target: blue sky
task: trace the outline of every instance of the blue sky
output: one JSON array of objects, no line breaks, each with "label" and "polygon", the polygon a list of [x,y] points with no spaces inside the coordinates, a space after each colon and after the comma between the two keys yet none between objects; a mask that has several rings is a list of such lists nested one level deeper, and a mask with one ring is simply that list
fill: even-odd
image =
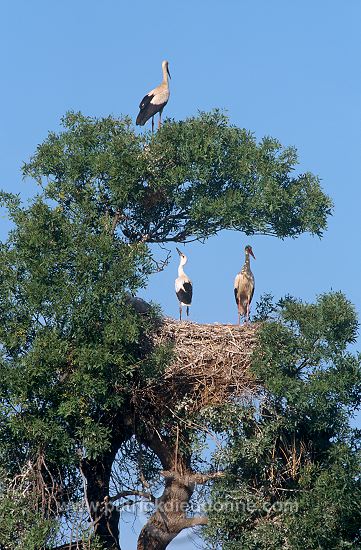
[{"label": "blue sky", "polygon": [[[237,322],[232,288],[234,276],[242,265],[244,244],[252,244],[257,260],[252,264],[256,282],[255,300],[265,291],[280,297],[287,293],[309,300],[330,289],[344,291],[361,313],[360,210],[361,75],[360,70],[361,46],[361,5],[359,1],[310,0],[212,1],[153,2],[109,0],[64,0],[56,2],[41,0],[14,0],[0,4],[1,99],[0,152],[1,158],[0,187],[30,197],[34,192],[33,183],[22,181],[20,168],[51,129],[58,130],[60,117],[69,109],[96,116],[129,114],[135,119],[140,98],[161,81],[161,61],[168,58],[172,75],[171,96],[163,115],[179,119],[216,107],[226,109],[232,122],[253,132],[258,139],[267,134],[277,138],[284,144],[297,146],[301,171],[311,171],[321,176],[324,189],[333,199],[336,209],[323,239],[307,236],[282,241],[269,237],[246,238],[243,234],[223,233],[203,245],[191,244],[184,249],[190,258],[186,270],[195,286],[191,319],[201,322]],[[166,315],[176,316],[178,311],[173,287],[179,258],[173,253],[171,263],[164,273],[154,276],[144,296],[161,304]],[[129,529],[124,533],[124,547],[135,545]],[[169,547],[194,548],[194,544],[183,539]],[[0,235],[4,237],[8,228],[7,220],[0,218]]]}]

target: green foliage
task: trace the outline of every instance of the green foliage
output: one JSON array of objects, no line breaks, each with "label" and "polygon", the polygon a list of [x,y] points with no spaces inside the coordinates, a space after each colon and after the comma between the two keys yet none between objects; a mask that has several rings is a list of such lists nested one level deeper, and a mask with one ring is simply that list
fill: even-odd
[{"label": "green foliage", "polygon": [[277,309],[266,296],[266,301],[275,318],[265,323],[260,332],[259,344],[253,356],[253,371],[265,388],[259,400],[249,407],[234,406],[231,411],[226,408],[221,423],[213,423],[213,428],[228,433],[228,443],[217,459],[222,461],[227,472],[226,477],[214,485],[210,510],[211,520],[207,535],[212,544],[227,550],[242,548],[249,550],[283,549],[300,550],[305,547],[310,550],[352,548],[359,548],[361,543],[361,500],[359,434],[349,427],[349,417],[361,404],[361,357],[350,354],[347,346],[355,341],[358,326],[354,308],[340,292],[320,296],[316,304],[307,304],[288,298],[282,301]]},{"label": "green foliage", "polygon": [[92,442],[98,447],[107,442],[107,428],[99,426],[99,420],[105,412],[121,407],[124,397],[117,387],[124,387],[130,382],[134,368],[141,358],[140,340],[150,327],[127,303],[127,294],[144,285],[146,274],[150,271],[148,254],[143,245],[130,248],[115,240],[109,232],[95,233],[86,224],[73,222],[60,207],[52,208],[39,198],[27,209],[17,209],[14,215],[17,226],[0,250],[2,270],[0,285],[0,338],[2,349],[0,394],[3,399],[5,423],[11,426],[15,435],[32,441],[35,447],[51,447],[54,443],[54,461],[86,439],[88,452],[97,452]]},{"label": "green foliage", "polygon": [[31,161],[24,165],[24,175],[32,177],[45,187],[45,196],[59,203],[72,218],[85,220],[96,232],[111,222],[117,212],[119,233],[131,242],[149,242],[182,241],[193,238],[204,239],[223,229],[234,229],[250,234],[258,233],[275,235],[280,237],[295,236],[305,232],[321,235],[332,207],[330,199],[322,192],[318,178],[310,173],[294,175],[298,157],[294,148],[283,148],[276,139],[265,137],[259,145],[252,134],[229,124],[228,118],[217,110],[178,122],[168,120],[157,134],[134,135],[129,119],[116,120],[110,117],[103,119],[92,119],[77,113],[68,113],[62,121],[65,130],[58,134],[52,133],[38,149]]}]

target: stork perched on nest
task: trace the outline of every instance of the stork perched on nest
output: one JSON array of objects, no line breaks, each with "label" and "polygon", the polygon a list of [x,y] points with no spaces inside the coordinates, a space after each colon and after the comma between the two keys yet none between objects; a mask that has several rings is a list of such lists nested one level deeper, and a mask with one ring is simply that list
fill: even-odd
[{"label": "stork perched on nest", "polygon": [[162,112],[169,99],[170,93],[169,91],[168,76],[170,77],[168,62],[166,60],[162,62],[163,79],[161,84],[149,92],[142,100],[139,106],[140,110],[136,120],[136,125],[140,125],[142,126],[152,117],[152,131],[154,131],[154,115],[159,112],[158,130],[161,125],[161,118]]},{"label": "stork perched on nest", "polygon": [[193,286],[191,281],[188,276],[184,273],[183,267],[187,262],[187,257],[177,247],[177,251],[180,257],[180,263],[178,269],[178,276],[175,281],[175,290],[177,297],[179,301],[179,308],[180,320],[182,320],[182,307],[186,306],[187,317],[189,314],[189,306],[191,305],[193,290]]},{"label": "stork perched on nest", "polygon": [[237,275],[234,282],[234,290],[235,298],[238,308],[238,324],[240,324],[240,317],[245,315],[245,321],[248,322],[249,318],[250,305],[254,294],[255,284],[254,276],[250,268],[250,255],[256,260],[251,246],[247,245],[245,248],[245,262],[241,270]]}]

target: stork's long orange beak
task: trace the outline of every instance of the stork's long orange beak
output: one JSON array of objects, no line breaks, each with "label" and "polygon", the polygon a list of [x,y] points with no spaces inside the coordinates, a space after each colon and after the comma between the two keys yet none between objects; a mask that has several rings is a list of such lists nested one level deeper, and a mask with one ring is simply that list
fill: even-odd
[{"label": "stork's long orange beak", "polygon": [[170,73],[168,65],[167,67],[167,71],[169,78],[171,78],[171,74]]},{"label": "stork's long orange beak", "polygon": [[254,254],[252,249],[249,250],[251,251],[249,251],[253,258],[256,259],[255,255]]},{"label": "stork's long orange beak", "polygon": [[182,253],[176,246],[176,249],[179,255],[182,255]]}]

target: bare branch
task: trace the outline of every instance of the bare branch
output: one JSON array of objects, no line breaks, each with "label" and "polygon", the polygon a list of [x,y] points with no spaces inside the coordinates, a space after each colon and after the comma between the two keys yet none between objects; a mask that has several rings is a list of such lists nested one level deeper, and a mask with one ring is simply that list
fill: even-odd
[{"label": "bare branch", "polygon": [[91,517],[91,511],[88,498],[87,497],[87,481],[85,476],[80,461],[79,466],[79,471],[82,479],[84,495],[84,498],[86,506],[89,516],[90,519]]},{"label": "bare branch", "polygon": [[153,258],[152,257],[152,261],[156,268],[156,272],[160,272],[164,270],[168,265],[170,261],[171,257],[171,251],[162,246],[161,245],[159,242],[158,244],[163,250],[167,250],[167,254],[165,258],[165,259],[160,260],[156,260]]},{"label": "bare branch", "polygon": [[114,502],[123,498],[126,498],[130,496],[139,496],[145,498],[149,500],[154,504],[156,500],[154,496],[150,493],[142,491],[136,490],[129,490],[127,491],[122,491],[113,496],[109,497],[111,502]]}]

